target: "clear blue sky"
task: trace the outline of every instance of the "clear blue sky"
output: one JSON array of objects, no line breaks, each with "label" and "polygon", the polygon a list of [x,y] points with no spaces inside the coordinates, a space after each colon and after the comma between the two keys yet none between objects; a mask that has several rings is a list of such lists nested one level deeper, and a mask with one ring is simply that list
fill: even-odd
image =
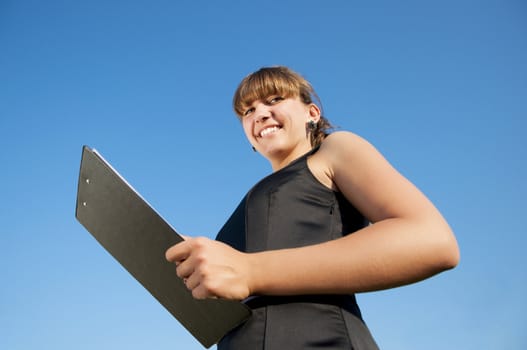
[{"label": "clear blue sky", "polygon": [[300,72],[313,83],[324,104],[325,115],[339,127],[363,135],[434,201],[456,232],[463,256],[458,268],[421,283],[393,290],[358,295],[364,316],[382,349],[398,350],[473,349],[527,349],[527,271],[525,218],[527,191],[527,2],[518,0],[472,1],[202,1],[57,1],[0,0],[0,349],[202,349],[186,330],[107,254],[73,217],[82,144],[97,148],[172,225],[185,234],[214,236],[246,191],[271,170],[266,161],[252,152],[231,109],[231,96],[241,77],[264,65],[285,64]]}]

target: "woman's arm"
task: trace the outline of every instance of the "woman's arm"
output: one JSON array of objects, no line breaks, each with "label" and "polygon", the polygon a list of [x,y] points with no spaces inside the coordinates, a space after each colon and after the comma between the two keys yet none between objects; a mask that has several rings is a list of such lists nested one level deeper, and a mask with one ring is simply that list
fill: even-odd
[{"label": "woman's arm", "polygon": [[166,258],[178,264],[177,272],[180,277],[188,279],[187,286],[192,290],[195,297],[207,297],[214,296],[238,299],[257,294],[276,295],[352,293],[384,289],[415,282],[426,278],[457,265],[459,258],[457,243],[448,225],[438,211],[420,191],[393,168],[372,145],[356,135],[344,131],[331,135],[325,140],[312,163],[322,164],[330,180],[373,224],[345,237],[320,244],[299,248],[278,250],[247,254],[236,251],[221,243],[205,239],[191,239],[168,250]]}]

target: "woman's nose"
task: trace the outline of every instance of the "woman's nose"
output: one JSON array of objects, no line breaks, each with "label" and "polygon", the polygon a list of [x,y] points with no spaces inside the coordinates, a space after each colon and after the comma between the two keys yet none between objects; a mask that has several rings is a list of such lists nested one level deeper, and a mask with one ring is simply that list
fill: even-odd
[{"label": "woman's nose", "polygon": [[270,110],[269,109],[265,104],[261,103],[255,107],[255,114],[254,112],[256,122],[263,122],[270,118],[271,114]]},{"label": "woman's nose", "polygon": [[256,116],[256,120],[254,120],[258,123],[264,122],[271,117],[269,115],[265,115],[261,114]]}]

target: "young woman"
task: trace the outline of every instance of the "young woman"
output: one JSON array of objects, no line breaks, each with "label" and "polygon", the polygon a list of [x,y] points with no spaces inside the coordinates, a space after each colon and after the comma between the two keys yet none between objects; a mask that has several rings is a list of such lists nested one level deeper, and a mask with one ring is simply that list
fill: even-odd
[{"label": "young woman", "polygon": [[176,271],[196,298],[222,298],[243,300],[254,310],[251,319],[224,337],[217,347],[221,350],[277,349],[378,349],[364,323],[353,293],[386,289],[419,281],[456,266],[459,259],[457,243],[446,221],[430,201],[412,184],[393,168],[371,144],[353,133],[341,131],[329,133],[330,124],[322,115],[314,89],[304,78],[286,67],[267,67],[254,72],[242,80],[234,96],[234,108],[241,121],[246,136],[253,148],[270,162],[273,172],[250,190],[218,235],[217,240],[191,237],[167,250],[167,259],[177,265]]}]

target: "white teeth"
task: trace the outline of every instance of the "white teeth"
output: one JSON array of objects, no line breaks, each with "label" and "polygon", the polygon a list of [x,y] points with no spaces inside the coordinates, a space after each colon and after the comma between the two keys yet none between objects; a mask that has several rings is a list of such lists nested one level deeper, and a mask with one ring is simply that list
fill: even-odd
[{"label": "white teeth", "polygon": [[270,127],[265,129],[260,132],[260,137],[263,137],[271,133],[275,132],[279,130],[279,127],[275,126],[274,127]]}]

